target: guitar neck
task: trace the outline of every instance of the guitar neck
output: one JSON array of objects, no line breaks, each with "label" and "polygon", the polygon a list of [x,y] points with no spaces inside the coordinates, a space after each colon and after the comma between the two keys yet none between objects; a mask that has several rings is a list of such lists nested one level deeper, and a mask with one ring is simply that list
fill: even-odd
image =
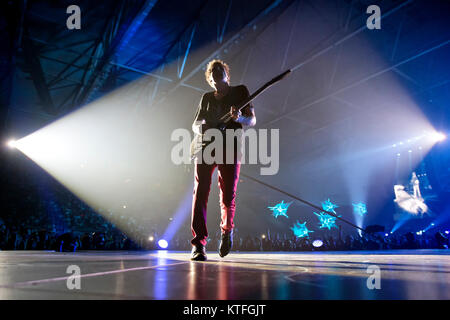
[{"label": "guitar neck", "polygon": [[251,95],[236,106],[239,110],[242,110],[247,104],[251,102],[258,96],[268,88],[282,79],[288,74],[292,71],[291,70],[287,70],[281,74],[271,80],[265,84],[257,90]]}]

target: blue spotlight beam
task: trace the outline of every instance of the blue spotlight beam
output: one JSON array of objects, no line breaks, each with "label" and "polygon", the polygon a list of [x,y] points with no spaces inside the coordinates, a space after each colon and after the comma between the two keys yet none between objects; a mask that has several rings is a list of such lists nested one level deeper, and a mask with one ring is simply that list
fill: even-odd
[{"label": "blue spotlight beam", "polygon": [[227,11],[225,19],[220,35],[218,35],[218,40],[216,40],[220,43],[222,43],[224,35],[229,19],[231,11],[232,3],[234,1],[230,0]]},{"label": "blue spotlight beam", "polygon": [[365,229],[362,228],[343,218],[332,212],[326,211],[322,208],[312,203],[302,199],[296,196],[264,182],[250,176],[246,175],[246,174],[241,172],[240,175],[259,184],[263,185],[273,190],[277,191],[290,197],[311,207],[317,210],[322,211],[346,223],[351,226],[360,230],[366,233]]},{"label": "blue spotlight beam", "polygon": [[125,48],[141,26],[144,21],[147,17],[150,12],[159,0],[147,0],[139,12],[133,20],[128,28],[117,49],[116,54],[119,55],[121,51]]},{"label": "blue spotlight beam", "polygon": [[[248,23],[240,30],[232,36],[219,47],[204,59],[185,76],[178,81],[175,85],[166,92],[165,95],[155,102],[155,107],[160,104],[177,89],[181,86],[185,85],[186,80],[187,81],[199,72],[208,62],[216,57],[223,50],[228,47],[241,37],[254,33],[253,26],[261,23],[264,18],[272,12],[275,17],[282,13],[280,9],[280,12],[275,12],[275,8],[279,7],[283,8],[284,7],[279,5],[284,2],[280,0],[274,0],[261,12],[252,20]],[[271,14],[270,18],[273,18]]]},{"label": "blue spotlight beam", "polygon": [[[344,42],[352,38],[362,32],[367,30],[367,26],[368,25],[364,24],[356,30],[345,36],[341,39],[337,41],[325,48],[321,50],[305,60],[301,62],[292,68],[292,72],[302,67],[315,59],[320,56],[335,48]],[[407,6],[415,0],[408,0],[393,8],[389,11],[381,15],[381,19],[387,18],[389,16],[405,6]]]},{"label": "blue spotlight beam", "polygon": [[[310,102],[306,104],[302,105],[297,105],[290,111],[273,118],[261,125],[268,125],[276,122],[297,112],[300,110],[305,110],[316,104],[324,101],[336,95],[346,91],[370,80],[388,72],[395,69],[400,66],[416,59],[422,56],[432,52],[449,44],[450,44],[450,40],[446,40],[428,49],[424,50],[419,53],[412,56],[379,71],[371,74],[363,78],[334,91]],[[295,72],[297,66],[291,69],[291,70]]]},{"label": "blue spotlight beam", "polygon": [[180,78],[181,80],[184,69],[189,53],[193,40],[197,27],[198,23],[195,23],[194,25],[191,33],[189,42],[187,47],[185,53],[181,68],[177,77]]}]

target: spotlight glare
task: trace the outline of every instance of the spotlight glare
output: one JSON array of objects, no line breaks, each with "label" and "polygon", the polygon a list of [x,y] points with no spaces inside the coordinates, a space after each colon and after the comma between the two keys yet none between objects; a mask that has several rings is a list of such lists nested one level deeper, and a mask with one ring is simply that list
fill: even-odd
[{"label": "spotlight glare", "polygon": [[439,142],[444,140],[446,139],[446,135],[442,133],[438,132],[434,132],[430,134],[431,139],[435,142]]},{"label": "spotlight glare", "polygon": [[322,246],[323,245],[323,241],[319,239],[315,240],[314,240],[312,244],[313,244],[313,246],[317,248]]},{"label": "spotlight glare", "polygon": [[10,148],[15,148],[16,146],[16,141],[14,140],[10,140],[7,142],[7,146]]},{"label": "spotlight glare", "polygon": [[163,249],[166,249],[168,246],[168,242],[164,239],[160,239],[158,242],[158,246]]},{"label": "spotlight glare", "polygon": [[154,238],[155,237],[151,236],[147,239],[152,242],[154,239]]}]

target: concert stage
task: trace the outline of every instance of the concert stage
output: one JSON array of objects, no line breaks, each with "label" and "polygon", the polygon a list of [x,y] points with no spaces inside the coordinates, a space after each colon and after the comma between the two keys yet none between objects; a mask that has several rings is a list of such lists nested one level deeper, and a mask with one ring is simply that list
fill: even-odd
[{"label": "concert stage", "polygon": [[[213,299],[363,299],[450,299],[450,250],[404,250],[399,251],[367,251],[307,253],[232,253],[222,260],[217,253],[209,252],[207,262],[190,262],[188,252],[155,251],[149,252],[105,252],[93,251],[70,253],[59,253],[44,251],[0,251],[0,299],[187,299],[192,300]],[[67,285],[69,275],[66,271],[69,265],[78,265],[81,272],[81,289],[68,290]],[[373,273],[366,272],[370,266],[378,266],[381,271],[381,289],[368,289],[367,280]]]}]

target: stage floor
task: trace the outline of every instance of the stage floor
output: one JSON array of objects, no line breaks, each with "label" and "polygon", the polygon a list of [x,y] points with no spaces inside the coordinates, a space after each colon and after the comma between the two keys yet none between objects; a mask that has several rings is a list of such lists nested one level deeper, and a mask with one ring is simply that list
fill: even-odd
[{"label": "stage floor", "polygon": [[[405,250],[400,251],[369,251],[304,253],[232,253],[223,259],[216,253],[208,253],[208,262],[190,262],[188,252],[157,251],[149,252],[122,252],[91,251],[72,253],[59,253],[44,251],[0,251],[0,299],[190,299],[375,299],[450,299],[450,250]],[[81,289],[68,290],[67,283],[71,275],[65,272],[70,265],[79,266],[81,273]],[[380,269],[380,289],[368,289],[367,284],[368,277],[374,274],[367,271],[372,265]]]}]

